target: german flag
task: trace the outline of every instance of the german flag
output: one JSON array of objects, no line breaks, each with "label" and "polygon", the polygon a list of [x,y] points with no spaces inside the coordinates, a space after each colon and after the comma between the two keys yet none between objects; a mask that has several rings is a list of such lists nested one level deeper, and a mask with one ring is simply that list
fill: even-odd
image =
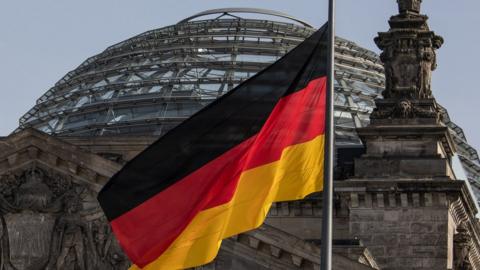
[{"label": "german flag", "polygon": [[99,194],[98,199],[120,244],[134,264],[131,269],[183,269],[208,263],[214,259],[220,247],[222,239],[256,228],[263,223],[272,202],[302,199],[310,193],[322,190],[323,183],[327,53],[327,26],[323,27],[275,63],[218,99],[166,134],[128,163],[106,184]]}]

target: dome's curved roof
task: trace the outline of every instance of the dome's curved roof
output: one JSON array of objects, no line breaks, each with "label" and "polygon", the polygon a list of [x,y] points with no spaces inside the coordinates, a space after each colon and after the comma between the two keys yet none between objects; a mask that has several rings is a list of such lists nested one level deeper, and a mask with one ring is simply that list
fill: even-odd
[{"label": "dome's curved roof", "polygon": [[218,15],[222,16],[227,15],[232,15],[237,13],[244,14],[248,13],[253,14],[259,14],[272,16],[279,17],[291,20],[301,24],[302,26],[313,28],[313,26],[306,22],[302,20],[296,18],[284,13],[276,11],[264,9],[254,8],[223,8],[217,9],[207,10],[196,14],[186,18],[180,21],[179,23],[185,23],[204,16],[211,15]]},{"label": "dome's curved roof", "polygon": [[[101,53],[86,60],[74,70],[69,72],[37,100],[37,104],[20,119],[20,128],[33,127],[51,134],[83,136],[115,135],[161,135],[212,101],[279,58],[310,35],[315,30],[304,22],[285,14],[271,11],[235,8],[206,11],[183,20],[177,24],[146,32],[111,46]],[[336,137],[338,145],[357,145],[361,143],[355,132],[355,128],[365,126],[368,122],[374,103],[384,86],[383,68],[376,54],[338,37],[336,43],[335,99]],[[480,181],[480,164],[477,153],[467,142],[461,129],[449,120],[448,115],[444,109],[444,117],[453,134],[469,176]],[[268,20],[257,16],[268,15]],[[254,13],[257,17],[245,16]],[[215,18],[204,18],[213,14]],[[280,18],[272,21],[272,16]],[[291,21],[279,21],[284,18]]]}]

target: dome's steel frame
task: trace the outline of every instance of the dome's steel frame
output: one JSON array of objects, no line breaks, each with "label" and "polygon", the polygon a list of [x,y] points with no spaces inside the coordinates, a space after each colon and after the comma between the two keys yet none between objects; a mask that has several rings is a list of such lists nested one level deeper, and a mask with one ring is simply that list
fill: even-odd
[{"label": "dome's steel frame", "polygon": [[[76,69],[68,73],[38,99],[36,105],[20,118],[20,128],[34,127],[48,133],[69,136],[127,135],[161,135],[209,103],[282,56],[312,33],[314,29],[304,22],[285,14],[272,11],[235,8],[205,11],[185,19],[175,25],[149,31],[109,47],[103,52],[86,60]],[[379,98],[384,86],[383,67],[377,55],[346,40],[337,37],[336,43],[335,102],[336,133],[337,145],[361,145],[360,141],[354,129],[368,125],[375,98]],[[458,149],[461,161],[473,186],[480,192],[480,162],[477,151],[468,144],[462,129],[453,123],[445,109],[441,108],[444,122],[450,129]],[[289,19],[292,23],[244,17],[248,13],[263,14]],[[219,14],[216,18],[200,20],[203,16]]]}]

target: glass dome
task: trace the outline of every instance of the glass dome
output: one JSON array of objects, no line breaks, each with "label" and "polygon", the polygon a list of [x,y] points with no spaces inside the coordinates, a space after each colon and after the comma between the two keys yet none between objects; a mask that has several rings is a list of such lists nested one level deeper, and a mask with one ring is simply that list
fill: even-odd
[{"label": "glass dome", "polygon": [[[315,31],[308,23],[285,14],[266,10],[242,8],[231,8],[205,11],[183,20],[177,24],[146,32],[114,45],[85,61],[74,70],[69,72],[37,100],[37,104],[20,119],[20,128],[33,127],[47,133],[65,136],[138,135],[162,135],[206,105],[279,58]],[[374,99],[379,97],[384,85],[383,66],[376,54],[342,38],[336,38],[335,102],[336,140],[338,146],[362,145],[354,129],[367,125],[374,105]],[[449,119],[446,109],[442,109],[445,123],[449,126],[459,149],[460,160],[473,184],[480,183],[480,163],[477,152],[467,142],[462,130]]]},{"label": "glass dome", "polygon": [[[255,9],[222,9],[203,12],[188,18],[174,25],[146,32],[112,46],[101,53],[88,59],[77,68],[67,74],[37,100],[37,104],[20,119],[20,127],[33,127],[51,134],[83,136],[120,134],[125,135],[151,134],[161,135],[212,101],[230,90],[243,81],[281,57],[315,31],[309,24],[282,13]],[[336,98],[338,134],[344,143],[360,143],[352,133],[355,127],[366,123],[375,98],[383,87],[382,66],[375,54],[343,39],[337,39],[337,94]],[[263,19],[258,16],[278,18],[277,21]]]}]

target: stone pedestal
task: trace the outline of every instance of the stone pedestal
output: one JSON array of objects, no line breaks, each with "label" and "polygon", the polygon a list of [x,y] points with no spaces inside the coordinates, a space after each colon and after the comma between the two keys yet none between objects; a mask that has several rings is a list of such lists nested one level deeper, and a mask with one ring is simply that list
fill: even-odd
[{"label": "stone pedestal", "polygon": [[419,124],[406,122],[405,124],[391,125],[373,125],[358,130],[359,135],[365,143],[366,147],[366,154],[355,161],[355,176],[358,178],[373,178],[396,179],[408,178],[411,179],[453,179],[454,175],[452,171],[450,158],[454,150],[452,139],[448,131],[447,127],[439,124]]}]

